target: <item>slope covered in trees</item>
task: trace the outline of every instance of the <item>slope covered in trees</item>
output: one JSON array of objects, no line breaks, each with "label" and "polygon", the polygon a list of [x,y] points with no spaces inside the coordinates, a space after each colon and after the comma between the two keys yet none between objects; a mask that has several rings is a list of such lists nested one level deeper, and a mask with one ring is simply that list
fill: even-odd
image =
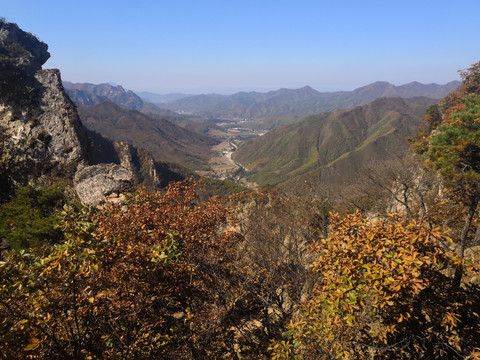
[{"label": "slope covered in trees", "polygon": [[193,183],[176,183],[164,193],[149,194],[140,190],[123,205],[109,205],[99,209],[64,208],[58,222],[64,241],[4,254],[0,267],[0,331],[3,341],[0,353],[3,358],[76,359],[152,359],[312,359],[349,358],[366,359],[371,357],[405,359],[428,357],[462,359],[474,353],[478,338],[480,295],[478,286],[471,282],[476,267],[465,263],[462,287],[453,286],[453,269],[461,260],[444,246],[452,241],[445,232],[421,222],[392,215],[384,219],[369,220],[358,212],[346,217],[328,213],[329,207],[314,197],[302,197],[274,192],[259,192],[230,198],[227,203],[211,198],[205,202],[199,201]]},{"label": "slope covered in trees", "polygon": [[[458,247],[457,252],[460,258],[463,259],[469,230],[476,214],[480,198],[480,63],[476,63],[469,69],[461,72],[463,82],[461,87],[447,96],[444,103],[430,108],[424,119],[426,124],[419,132],[413,145],[414,149],[423,156],[426,164],[439,172],[443,178],[450,198],[464,206],[465,215],[462,229],[458,238]],[[460,286],[463,270],[463,264],[459,264],[456,269],[454,284]]]},{"label": "slope covered in trees", "polygon": [[475,309],[480,305],[478,287],[467,284],[461,289],[447,285],[451,281],[442,270],[446,267],[454,265],[455,260],[440,244],[450,241],[442,232],[413,221],[409,222],[393,216],[372,222],[357,212],[344,218],[333,216],[330,237],[312,244],[312,251],[318,255],[312,265],[312,270],[321,276],[309,297],[303,304],[301,313],[290,322],[287,333],[290,341],[272,342],[273,359],[363,359],[380,358],[384,359],[441,358],[462,359],[470,355],[480,335],[479,326],[480,317]]},{"label": "slope covered in trees", "polygon": [[191,131],[176,125],[161,117],[151,117],[137,111],[123,108],[108,101],[97,105],[86,107],[79,107],[78,112],[84,126],[88,129],[98,133],[112,140],[128,142],[138,148],[149,151],[156,160],[182,164],[185,168],[196,169],[206,167],[210,154],[210,147],[217,142],[208,136]]},{"label": "slope covered in trees", "polygon": [[[472,234],[471,225],[478,222],[478,161],[480,140],[477,129],[480,116],[477,95],[480,88],[479,63],[462,72],[463,83],[461,87],[447,96],[444,103],[429,108],[424,118],[424,124],[413,142],[413,149],[422,156],[427,166],[439,172],[443,179],[444,194],[438,194],[426,218],[410,211],[407,216],[416,220],[408,220],[389,215],[386,219],[368,220],[358,212],[343,218],[333,216],[331,231],[328,238],[313,243],[312,248],[318,255],[311,268],[320,274],[321,280],[315,284],[309,300],[303,303],[301,314],[291,321],[285,334],[291,338],[287,341],[273,342],[271,349],[276,359],[304,358],[310,359],[351,358],[428,358],[475,359],[479,357],[478,344],[480,315],[475,309],[479,306],[479,285],[471,282],[472,271],[478,272],[478,259],[473,258],[473,263],[465,260],[465,248],[478,245],[478,231]],[[453,235],[455,255],[444,245],[453,241],[446,234]],[[444,230],[439,232],[438,224],[447,225]]]},{"label": "slope covered in trees", "polygon": [[398,98],[381,98],[369,104],[346,111],[339,111],[311,116],[294,124],[276,128],[265,135],[254,139],[244,144],[233,154],[233,158],[247,168],[251,173],[251,179],[261,185],[279,185],[288,186],[306,181],[313,185],[324,184],[347,183],[356,177],[359,169],[371,162],[399,157],[403,157],[408,147],[407,137],[414,134],[426,109],[434,101],[427,98],[406,99]]}]

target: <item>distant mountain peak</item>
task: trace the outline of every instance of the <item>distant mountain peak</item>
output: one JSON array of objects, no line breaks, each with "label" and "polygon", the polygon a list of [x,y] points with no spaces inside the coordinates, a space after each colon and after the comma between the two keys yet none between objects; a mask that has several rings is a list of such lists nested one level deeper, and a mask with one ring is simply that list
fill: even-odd
[{"label": "distant mountain peak", "polygon": [[298,89],[299,90],[313,91],[318,92],[309,85],[306,85]]},{"label": "distant mountain peak", "polygon": [[315,95],[319,94],[319,91],[318,91],[314,89],[310,86],[308,85],[306,85],[296,90],[298,92],[306,93],[310,94],[314,94]]},{"label": "distant mountain peak", "polygon": [[309,86],[307,84],[306,86],[296,89],[281,88],[279,90],[268,93],[272,97],[285,96],[289,96],[296,100],[300,100],[316,96],[318,96],[320,93]]},{"label": "distant mountain peak", "polygon": [[73,83],[65,81],[63,83],[65,89],[68,94],[77,105],[86,106],[90,106],[104,102],[109,101],[124,107],[136,110],[141,110],[146,106],[143,100],[131,90],[126,90],[120,85],[113,85],[109,83],[94,84],[84,83]]}]

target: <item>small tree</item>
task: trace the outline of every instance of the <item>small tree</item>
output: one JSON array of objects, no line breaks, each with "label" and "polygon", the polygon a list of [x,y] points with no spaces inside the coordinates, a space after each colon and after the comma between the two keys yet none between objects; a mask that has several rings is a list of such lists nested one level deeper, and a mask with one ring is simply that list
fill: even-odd
[{"label": "small tree", "polygon": [[38,246],[42,244],[59,242],[63,237],[61,231],[55,227],[57,222],[56,211],[62,208],[65,201],[63,193],[64,186],[61,184],[43,188],[35,188],[31,186],[27,186],[18,188],[14,197],[11,202],[3,204],[0,209],[0,232],[9,243],[11,247],[17,250],[34,246]]},{"label": "small tree", "polygon": [[[423,128],[423,133],[418,136],[414,148],[417,152],[421,153],[427,165],[438,171],[444,178],[445,186],[451,190],[454,201],[463,203],[467,210],[463,226],[458,239],[458,255],[463,259],[467,236],[480,200],[480,80],[479,72],[480,63],[476,63],[468,70],[462,72],[463,84],[458,91],[454,92],[447,97],[448,101],[444,105],[440,112],[440,116],[435,116],[436,121],[429,121],[431,114],[427,113],[425,118],[429,125],[427,131]],[[459,287],[462,277],[463,265],[459,264],[456,270],[454,285]]]},{"label": "small tree", "polygon": [[409,219],[418,218],[425,218],[438,192],[438,181],[435,172],[424,168],[422,163],[412,156],[372,163],[359,171],[359,175],[356,181],[342,193],[343,198],[339,209],[346,208],[344,212],[348,213],[358,209],[365,213],[373,213],[377,215],[384,216],[398,209],[406,214]]},{"label": "small tree", "polygon": [[395,216],[371,223],[358,212],[343,218],[333,214],[330,238],[313,243],[312,250],[318,255],[312,269],[321,276],[309,300],[304,303],[302,314],[291,321],[287,333],[289,341],[274,342],[271,347],[274,359],[380,359],[443,358],[462,359],[473,351],[480,333],[480,318],[474,307],[480,305],[480,297],[475,288],[467,287],[461,290],[443,286],[448,279],[441,270],[455,262],[439,243],[449,241],[443,233],[412,221],[407,221]]}]

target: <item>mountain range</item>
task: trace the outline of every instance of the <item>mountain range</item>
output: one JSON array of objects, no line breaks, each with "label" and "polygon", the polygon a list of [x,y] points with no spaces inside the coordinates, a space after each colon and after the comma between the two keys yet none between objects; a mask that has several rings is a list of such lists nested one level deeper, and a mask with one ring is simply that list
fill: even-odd
[{"label": "mountain range", "polygon": [[[275,116],[289,115],[299,118],[310,115],[340,109],[347,109],[357,106],[366,104],[378,98],[385,97],[402,97],[407,98],[424,96],[436,99],[440,99],[460,85],[460,81],[453,81],[444,85],[432,84],[423,84],[415,82],[399,86],[379,81],[352,91],[320,92],[308,86],[297,89],[282,89],[265,93],[253,92],[242,92],[227,96],[215,94],[191,96],[160,105],[164,108],[179,112],[187,113],[216,118],[244,118],[257,120]],[[284,122],[293,122],[292,117]]]},{"label": "mountain range", "polygon": [[123,141],[150,152],[156,160],[177,163],[191,169],[200,169],[206,167],[210,154],[210,148],[217,142],[205,135],[178,126],[159,116],[149,116],[138,111],[121,107],[109,101],[105,102],[91,106],[79,106],[78,111],[81,121],[86,128],[112,140]]},{"label": "mountain range", "polygon": [[358,169],[371,162],[404,155],[408,146],[406,138],[414,134],[428,106],[436,102],[432,98],[420,97],[408,99],[396,97],[397,98],[379,98],[366,105],[359,106],[349,110],[341,110],[309,116],[293,124],[280,126],[264,135],[245,143],[233,154],[233,158],[250,170],[250,179],[261,185],[276,185],[292,187],[306,181],[311,184],[334,184],[347,183],[353,180]]},{"label": "mountain range", "polygon": [[[66,89],[79,106],[79,115],[87,130],[116,141],[123,141],[150,152],[156,160],[180,164],[194,170],[207,169],[211,150],[216,141],[206,135],[208,128],[204,123],[191,121],[173,110],[212,119],[218,118],[243,119],[247,117],[252,120],[241,125],[271,130],[267,134],[242,145],[233,156],[235,160],[248,168],[251,172],[250,179],[261,185],[279,185],[295,183],[300,179],[317,182],[329,183],[349,182],[359,168],[368,162],[404,154],[407,147],[406,137],[414,133],[427,107],[461,84],[457,80],[444,85],[413,83],[398,86],[385,82],[377,82],[351,91],[319,92],[308,86],[298,89],[282,89],[266,93],[243,92],[228,96],[214,94],[185,97],[161,105],[170,107],[161,111],[156,105],[146,102],[133,92],[124,90],[121,86],[108,84],[74,84],[65,82]],[[150,94],[152,101],[155,94]]]},{"label": "mountain range", "polygon": [[151,113],[163,115],[175,115],[174,113],[168,110],[159,108],[159,107],[149,102],[144,101],[143,99],[131,90],[126,90],[120,85],[113,85],[109,83],[96,84],[84,83],[74,83],[67,81],[62,81],[65,90],[71,99],[79,106],[93,106],[108,101],[116,104],[122,107],[133,110],[140,111],[144,113]]},{"label": "mountain range", "polygon": [[172,111],[165,109],[161,109],[155,105],[141,99],[137,94],[130,90],[126,90],[120,85],[114,85],[107,83],[100,84],[74,83],[63,81],[64,88],[72,100],[77,104],[79,115],[85,127],[92,132],[114,141],[123,141],[150,152],[157,161],[167,162],[180,164],[194,170],[205,169],[210,153],[210,147],[217,142],[205,134],[215,124],[207,125],[193,121]]}]

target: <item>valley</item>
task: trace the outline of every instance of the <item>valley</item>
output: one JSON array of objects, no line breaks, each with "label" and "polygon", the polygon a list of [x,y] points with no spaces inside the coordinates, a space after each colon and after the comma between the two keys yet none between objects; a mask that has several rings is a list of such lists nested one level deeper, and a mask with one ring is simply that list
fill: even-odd
[{"label": "valley", "polygon": [[407,147],[405,137],[413,135],[426,108],[458,85],[455,81],[444,85],[412,83],[398,86],[385,82],[378,82],[347,92],[321,93],[308,86],[298,89],[281,89],[266,93],[242,92],[227,96],[218,94],[174,96],[166,100],[161,96],[143,98],[119,85],[104,84],[72,83],[65,81],[64,88],[77,105],[82,122],[89,130],[116,141],[124,141],[151,153],[155,160],[179,165],[200,175],[220,180],[231,180],[250,187],[273,185],[291,188],[292,184],[318,183],[320,171],[324,183],[336,183],[355,178],[357,171],[368,163],[404,153]]},{"label": "valley", "polygon": [[266,133],[264,130],[256,130],[241,126],[243,121],[223,119],[217,122],[216,127],[208,130],[208,135],[219,142],[211,147],[211,157],[208,162],[208,169],[196,171],[201,176],[206,176],[223,180],[232,180],[251,188],[256,188],[257,186],[254,182],[248,181],[244,177],[246,170],[241,164],[232,159],[232,155],[238,148],[242,144],[246,141],[253,139]]}]

